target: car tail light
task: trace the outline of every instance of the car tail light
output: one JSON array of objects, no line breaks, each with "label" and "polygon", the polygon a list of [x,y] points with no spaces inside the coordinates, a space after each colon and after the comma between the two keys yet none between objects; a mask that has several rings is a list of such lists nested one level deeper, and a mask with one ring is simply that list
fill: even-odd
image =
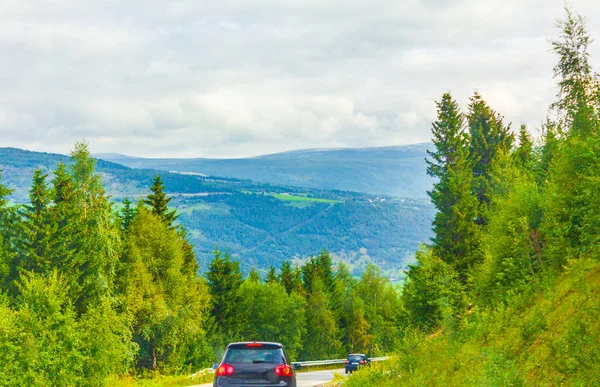
[{"label": "car tail light", "polygon": [[291,376],[292,374],[292,370],[290,366],[286,364],[284,364],[276,367],[275,366],[274,373],[278,376]]},{"label": "car tail light", "polygon": [[234,367],[228,364],[221,364],[218,368],[216,372],[216,375],[219,376],[229,376],[233,374],[235,370]]},{"label": "car tail light", "polygon": [[361,364],[365,364],[365,360],[364,359],[360,361]]},{"label": "car tail light", "polygon": [[248,347],[262,347],[262,343],[250,343],[246,344],[247,346]]},{"label": "car tail light", "polygon": [[345,362],[347,364],[349,364],[349,360],[347,358]]}]

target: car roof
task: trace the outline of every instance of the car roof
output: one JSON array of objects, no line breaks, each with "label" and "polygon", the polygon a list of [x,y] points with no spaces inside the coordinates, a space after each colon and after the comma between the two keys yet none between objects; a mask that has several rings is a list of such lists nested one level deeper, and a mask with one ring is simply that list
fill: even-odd
[{"label": "car roof", "polygon": [[348,356],[367,356],[364,354],[354,353],[352,354],[348,354]]},{"label": "car roof", "polygon": [[271,342],[250,341],[249,341],[247,342],[237,342],[231,343],[226,347],[229,348],[237,348],[242,347],[246,348],[249,344],[261,344],[262,346],[269,347],[283,348],[283,346],[281,343]]}]

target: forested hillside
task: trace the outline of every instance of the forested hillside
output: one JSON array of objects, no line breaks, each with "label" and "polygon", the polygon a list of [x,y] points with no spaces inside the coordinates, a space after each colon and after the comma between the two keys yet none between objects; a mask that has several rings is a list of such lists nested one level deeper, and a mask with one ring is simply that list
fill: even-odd
[{"label": "forested hillside", "polygon": [[[287,260],[279,267],[271,266],[263,277],[254,268],[244,277],[239,263],[226,252],[215,250],[207,271],[201,275],[187,229],[176,223],[177,215],[160,176],[156,176],[144,196],[136,204],[126,199],[118,210],[107,196],[86,144],[76,144],[68,164],[59,163],[52,173],[52,179],[40,168],[34,172],[29,192],[29,203],[22,206],[8,206],[9,189],[0,183],[0,365],[0,386],[89,386],[119,385],[135,378],[174,374],[187,375],[220,359],[226,344],[232,341],[261,339],[283,343],[294,360],[319,359],[342,356],[351,351],[388,352],[398,344],[400,314],[398,292],[377,266],[369,265],[358,279],[352,276],[344,263],[334,264],[330,252],[317,250],[302,266]],[[270,222],[250,217],[256,222]],[[193,382],[186,375],[183,380]]]},{"label": "forested hillside", "polygon": [[132,157],[115,154],[103,154],[96,157],[136,168],[149,168],[167,171],[189,172],[210,175],[246,179],[278,185],[288,185],[330,190],[354,191],[377,195],[384,195],[422,200],[427,198],[426,191],[432,188],[433,179],[426,174],[426,165],[424,160],[432,144],[415,144],[402,146],[372,148],[340,149],[312,149],[287,152],[250,158],[228,159],[152,159]]},{"label": "forested hillside", "polygon": [[435,150],[430,154],[428,172],[439,180],[429,194],[438,211],[433,222],[435,234],[431,246],[423,248],[417,255],[417,263],[411,266],[401,299],[406,315],[401,342],[393,361],[360,373],[348,380],[344,386],[451,385],[597,385],[600,372],[600,211],[600,80],[590,65],[588,46],[592,40],[585,26],[585,19],[568,9],[566,18],[558,23],[561,35],[551,45],[560,60],[554,69],[558,87],[557,98],[543,127],[543,139],[535,145],[526,127],[522,126],[515,137],[508,123],[475,92],[464,114],[450,93],[444,94],[437,104],[438,116],[432,127]]},{"label": "forested hillside", "polygon": [[[354,192],[328,191],[296,187],[285,187],[234,179],[188,175],[145,169],[134,169],[98,159],[97,166],[104,188],[114,202],[119,203],[127,197],[134,202],[145,195],[156,175],[160,174],[165,186],[165,191],[173,200],[173,204],[179,212],[178,221],[187,229],[202,270],[207,268],[215,246],[228,251],[235,258],[240,260],[244,272],[255,266],[264,272],[270,264],[279,265],[286,259],[305,259],[316,251],[327,248],[338,258],[349,263],[353,274],[359,275],[369,262],[384,265],[387,275],[398,276],[412,258],[418,245],[429,240],[433,207],[427,202],[362,194]],[[27,151],[9,148],[0,148],[0,167],[3,171],[3,179],[8,187],[14,190],[8,198],[15,203],[27,203],[32,175],[38,167],[52,175],[52,171],[61,159],[70,164],[68,156]]]}]

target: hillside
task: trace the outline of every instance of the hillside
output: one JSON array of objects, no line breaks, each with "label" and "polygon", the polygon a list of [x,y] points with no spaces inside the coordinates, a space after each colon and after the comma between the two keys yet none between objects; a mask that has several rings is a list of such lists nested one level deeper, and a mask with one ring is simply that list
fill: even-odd
[{"label": "hillside", "polygon": [[103,159],[136,168],[150,168],[168,171],[186,172],[251,180],[279,185],[289,185],[330,190],[343,190],[417,199],[427,199],[426,191],[431,188],[433,181],[426,173],[425,159],[427,150],[432,148],[430,143],[413,145],[373,148],[319,149],[293,151],[250,158],[230,159],[205,159],[201,158],[187,159],[156,159],[140,158],[114,154],[100,154],[95,156]]},{"label": "hillside", "polygon": [[[173,197],[171,206],[177,208],[180,214],[180,221],[188,230],[202,268],[206,268],[215,246],[227,250],[240,261],[244,270],[252,266],[264,269],[270,264],[278,265],[286,258],[302,259],[323,249],[329,249],[335,256],[348,262],[357,274],[368,262],[375,262],[383,266],[390,275],[398,275],[410,259],[419,244],[428,241],[433,210],[430,204],[424,201],[383,197],[352,192],[334,191],[273,185],[244,180],[173,173],[151,169],[137,169],[98,159],[97,171],[102,174],[105,188],[117,203],[125,197],[142,197],[148,193],[152,178],[159,172],[163,178],[167,193]],[[68,163],[68,156],[27,151],[11,148],[0,148],[0,167],[3,171],[2,181],[14,191],[11,201],[25,204],[34,169],[42,168],[50,172],[61,159]]]}]

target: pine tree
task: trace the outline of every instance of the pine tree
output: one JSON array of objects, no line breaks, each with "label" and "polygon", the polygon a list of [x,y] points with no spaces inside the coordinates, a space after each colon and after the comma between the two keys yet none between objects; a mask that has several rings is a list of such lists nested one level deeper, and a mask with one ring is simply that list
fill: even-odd
[{"label": "pine tree", "polygon": [[552,42],[553,51],[559,56],[559,61],[554,70],[555,79],[558,79],[558,101],[551,106],[560,113],[563,126],[570,128],[574,135],[586,135],[596,131],[598,124],[599,95],[600,91],[597,77],[593,73],[589,60],[588,45],[593,41],[586,27],[585,19],[565,6],[566,19],[557,21],[557,26],[561,31],[560,37]]},{"label": "pine tree", "polygon": [[495,156],[501,150],[507,151],[510,150],[514,141],[514,137],[510,132],[510,125],[505,127],[501,116],[491,109],[477,92],[471,98],[469,106],[468,121],[470,136],[470,158],[472,163],[473,179],[473,186],[474,192],[480,204],[479,212],[475,222],[480,225],[488,224],[485,214],[489,200],[490,169]]},{"label": "pine tree", "polygon": [[274,284],[278,283],[278,278],[276,273],[276,269],[271,265],[267,274],[266,281],[266,283],[270,284]]},{"label": "pine tree", "polygon": [[519,166],[525,169],[531,169],[533,160],[533,142],[529,134],[525,125],[521,125],[519,133],[519,144],[517,148],[514,153],[514,157],[516,161]]},{"label": "pine tree", "polygon": [[260,275],[256,269],[255,268],[251,268],[247,277],[246,280],[257,284],[261,283],[261,279]]},{"label": "pine tree", "polygon": [[52,242],[54,231],[50,222],[50,211],[49,207],[51,200],[51,191],[46,182],[47,175],[40,168],[34,172],[32,187],[30,191],[30,204],[24,207],[24,225],[25,229],[24,250],[21,254],[20,262],[18,265],[20,269],[38,271],[36,272],[48,273],[50,269],[50,253],[52,249]]},{"label": "pine tree", "polygon": [[[0,182],[0,289],[9,289],[11,293],[15,293],[14,284],[17,275],[14,262],[17,257],[17,253],[14,247],[20,236],[18,217],[15,210],[8,205],[8,196],[13,192]],[[0,172],[0,180],[2,176]]]},{"label": "pine tree", "polygon": [[240,320],[236,310],[240,302],[238,291],[243,281],[238,261],[232,261],[230,255],[226,252],[223,256],[222,252],[216,249],[214,258],[209,265],[209,270],[204,274],[208,282],[208,286],[212,302],[212,306],[211,315],[214,319],[217,325],[216,330],[218,334],[223,334],[230,339],[238,336],[240,328]]},{"label": "pine tree", "polygon": [[437,121],[433,123],[433,142],[436,148],[435,152],[428,152],[432,159],[427,161],[428,167],[427,171],[430,176],[438,179],[432,190],[428,193],[437,210],[433,224],[434,237],[432,239],[434,251],[443,260],[456,268],[461,274],[465,282],[469,270],[480,258],[479,246],[480,242],[479,232],[473,223],[478,211],[477,198],[471,193],[473,184],[472,167],[467,147],[468,137],[464,130],[464,117],[460,111],[457,103],[452,99],[451,94],[447,93],[442,96],[441,102],[436,102],[438,113]]},{"label": "pine tree", "polygon": [[132,208],[132,203],[127,196],[123,201],[123,207],[121,211],[122,227],[123,231],[128,231],[129,227],[135,216],[137,212],[135,208]]},{"label": "pine tree", "polygon": [[164,185],[160,176],[157,174],[153,181],[151,189],[152,193],[147,196],[145,203],[151,207],[153,213],[161,217],[168,227],[172,227],[173,223],[178,217],[175,210],[169,211],[168,204],[173,198],[168,198],[164,192]]},{"label": "pine tree", "polygon": [[293,277],[293,271],[291,263],[289,260],[285,260],[282,265],[279,276],[279,281],[286,290],[287,294],[291,294],[294,288]]}]

